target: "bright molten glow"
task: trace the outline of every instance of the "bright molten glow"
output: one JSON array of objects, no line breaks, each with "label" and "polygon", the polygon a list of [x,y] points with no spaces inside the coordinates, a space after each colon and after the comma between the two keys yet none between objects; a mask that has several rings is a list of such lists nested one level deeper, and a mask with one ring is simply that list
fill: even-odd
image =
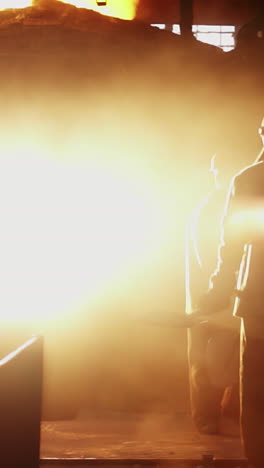
[{"label": "bright molten glow", "polygon": [[108,0],[106,6],[97,6],[96,1],[94,0],[68,0],[61,3],[66,3],[82,8],[87,8],[98,12],[105,15],[119,18],[128,20],[132,20],[135,16],[136,0]]},{"label": "bright molten glow", "polygon": [[[135,12],[137,0],[108,0],[106,6],[98,6],[95,0],[72,0],[66,1],[58,0],[65,3],[81,8],[86,8],[101,13],[101,14],[114,17],[128,20],[132,20],[135,16]],[[0,9],[17,8],[23,8],[28,7],[32,5],[32,0],[0,0]]]}]

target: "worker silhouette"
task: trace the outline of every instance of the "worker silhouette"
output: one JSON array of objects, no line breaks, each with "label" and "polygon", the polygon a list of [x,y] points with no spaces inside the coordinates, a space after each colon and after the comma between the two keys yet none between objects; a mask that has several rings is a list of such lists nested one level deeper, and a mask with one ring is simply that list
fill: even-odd
[{"label": "worker silhouette", "polygon": [[264,289],[263,285],[264,269],[264,118],[259,130],[263,148],[256,161],[251,165],[240,171],[232,180],[229,190],[222,223],[221,241],[219,248],[217,267],[210,279],[209,290],[198,300],[198,306],[194,313],[197,317],[210,315],[226,308],[232,302],[234,315],[241,318],[240,376],[240,403],[241,433],[245,454],[252,468],[258,468],[263,467],[264,457],[264,374],[263,370],[264,356]]},{"label": "worker silhouette", "polygon": [[[197,429],[202,433],[214,434],[219,431],[223,403],[226,389],[238,381],[238,350],[239,346],[238,323],[226,309],[225,311],[212,318],[188,329],[188,350],[191,408],[192,417]],[[220,238],[220,225],[226,197],[226,191],[220,183],[214,156],[211,161],[210,173],[211,183],[211,189],[196,208],[188,223],[186,263],[186,304],[187,313],[191,313],[192,307],[208,284],[208,278],[216,263],[217,257],[217,248]],[[217,351],[219,344],[224,341],[225,343],[228,361],[232,354],[232,364],[227,371],[223,359],[219,359]]]}]

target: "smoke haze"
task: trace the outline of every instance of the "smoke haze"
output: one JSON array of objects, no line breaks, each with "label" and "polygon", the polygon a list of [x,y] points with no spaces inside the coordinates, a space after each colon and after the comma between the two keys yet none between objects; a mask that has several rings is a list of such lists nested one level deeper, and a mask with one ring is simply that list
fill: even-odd
[{"label": "smoke haze", "polygon": [[[237,54],[226,54],[215,48],[195,42],[187,46],[180,37],[134,22],[113,21],[96,13],[57,6],[35,17],[25,11],[0,16],[1,92],[2,109],[0,153],[2,238],[1,249],[1,275],[4,292],[1,296],[1,320],[15,337],[15,322],[18,336],[44,331],[46,340],[46,394],[48,413],[58,407],[58,403],[83,402],[93,406],[140,409],[187,407],[186,331],[149,326],[145,321],[154,317],[162,319],[184,311],[184,242],[186,218],[211,185],[210,160],[215,153],[226,185],[235,171],[254,160],[260,146],[257,136],[257,128],[263,113],[261,94],[262,75],[258,68],[247,67]],[[67,389],[62,397],[61,388]]]}]

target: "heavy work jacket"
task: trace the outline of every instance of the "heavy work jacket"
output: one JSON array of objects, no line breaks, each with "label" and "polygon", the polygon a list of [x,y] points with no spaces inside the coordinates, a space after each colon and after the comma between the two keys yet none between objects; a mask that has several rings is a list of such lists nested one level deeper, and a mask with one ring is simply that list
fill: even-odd
[{"label": "heavy work jacket", "polygon": [[186,307],[186,313],[192,313],[192,309],[201,295],[208,285],[208,279],[216,264],[217,258],[217,248],[220,238],[220,226],[225,200],[225,191],[220,188],[215,188],[208,193],[202,200],[191,215],[188,221],[186,231],[186,248],[185,262]]},{"label": "heavy work jacket", "polygon": [[263,281],[264,275],[264,161],[259,161],[239,172],[232,180],[225,207],[222,228],[221,242],[219,247],[217,268],[210,279],[209,291],[200,299],[198,307],[202,314],[208,314],[222,310],[228,306],[233,296],[234,300],[234,316],[246,317],[249,313],[251,317],[262,315],[264,311],[264,285]]}]

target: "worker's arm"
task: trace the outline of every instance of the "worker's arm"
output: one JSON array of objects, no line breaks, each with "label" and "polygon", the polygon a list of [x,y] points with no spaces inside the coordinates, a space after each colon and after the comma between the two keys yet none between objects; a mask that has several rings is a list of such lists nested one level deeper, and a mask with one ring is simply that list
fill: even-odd
[{"label": "worker's arm", "polygon": [[197,315],[209,315],[218,312],[227,308],[234,293],[236,287],[237,275],[242,257],[245,240],[239,231],[235,221],[236,215],[241,208],[241,201],[239,185],[239,181],[236,177],[232,182],[228,194],[221,229],[221,239],[218,251],[218,257],[217,266],[214,272],[210,278],[209,287],[208,291],[201,297],[197,305]]}]

